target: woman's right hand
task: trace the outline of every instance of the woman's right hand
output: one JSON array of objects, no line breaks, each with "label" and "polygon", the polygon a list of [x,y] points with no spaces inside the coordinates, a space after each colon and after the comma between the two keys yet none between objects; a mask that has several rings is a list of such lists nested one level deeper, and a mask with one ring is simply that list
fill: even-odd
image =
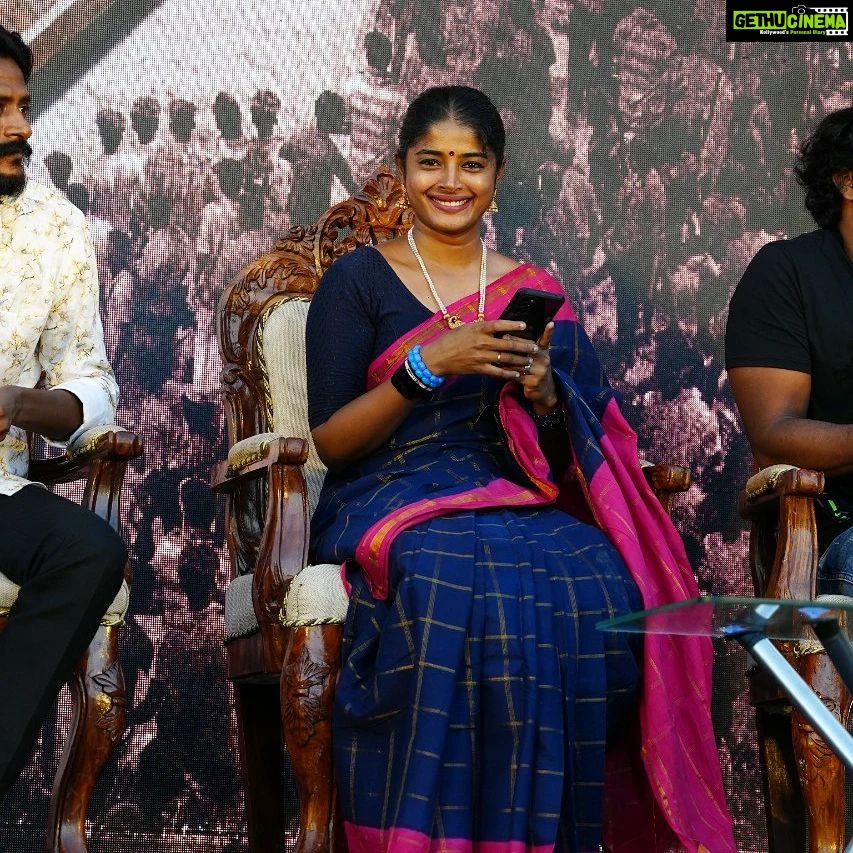
[{"label": "woman's right hand", "polygon": [[496,320],[467,323],[455,329],[450,329],[439,338],[423,346],[421,352],[424,363],[431,372],[438,376],[448,376],[470,374],[484,374],[507,380],[519,379],[525,366],[539,350],[538,343],[512,336],[525,328],[524,322],[513,320]]}]

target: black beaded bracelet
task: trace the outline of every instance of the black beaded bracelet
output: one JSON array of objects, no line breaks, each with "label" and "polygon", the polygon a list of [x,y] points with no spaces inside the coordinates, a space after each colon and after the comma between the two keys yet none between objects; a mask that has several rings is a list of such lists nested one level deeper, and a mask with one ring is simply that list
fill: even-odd
[{"label": "black beaded bracelet", "polygon": [[433,389],[427,388],[418,382],[417,378],[412,375],[405,362],[391,377],[391,382],[394,387],[405,399],[415,401],[422,401],[429,400],[433,394]]},{"label": "black beaded bracelet", "polygon": [[556,429],[564,426],[564,413],[562,405],[558,404],[550,411],[544,414],[537,414],[531,410],[531,416],[538,429]]}]

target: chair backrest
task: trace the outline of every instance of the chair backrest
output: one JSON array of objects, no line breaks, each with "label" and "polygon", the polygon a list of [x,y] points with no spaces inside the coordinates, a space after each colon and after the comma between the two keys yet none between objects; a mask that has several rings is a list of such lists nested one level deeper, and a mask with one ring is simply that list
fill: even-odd
[{"label": "chair backrest", "polygon": [[[227,287],[217,308],[217,333],[222,361],[221,383],[230,445],[266,432],[311,440],[307,422],[304,330],[309,302],[324,271],[339,257],[357,247],[379,243],[404,233],[412,223],[403,188],[391,170],[381,166],[356,195],[334,206],[309,227],[293,227],[271,250],[246,266]],[[232,495],[231,521],[236,572],[251,571],[264,521],[264,482],[260,481]],[[311,443],[305,470],[310,512],[315,506],[325,471]]]}]

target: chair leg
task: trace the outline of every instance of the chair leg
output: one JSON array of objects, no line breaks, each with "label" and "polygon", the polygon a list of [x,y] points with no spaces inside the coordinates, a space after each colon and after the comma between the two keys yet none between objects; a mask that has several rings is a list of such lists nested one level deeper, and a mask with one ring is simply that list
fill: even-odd
[{"label": "chair leg", "polygon": [[47,853],[84,853],[88,850],[85,829],[86,815],[93,790],[103,768],[125,729],[126,703],[124,680],[118,657],[118,626],[102,626],[98,630],[69,682],[72,706],[72,720],[55,779],[49,807],[46,846]]},{"label": "chair leg", "polygon": [[[809,836],[808,853],[840,853],[845,847],[845,767],[812,725],[795,709],[792,715],[792,736],[808,818]],[[825,652],[804,655],[799,662],[799,672],[833,714],[845,723],[849,709],[850,695]]]},{"label": "chair leg", "polygon": [[792,741],[791,715],[790,706],[780,700],[761,703],[755,707],[755,718],[765,806],[768,838],[768,853],[804,853],[807,845],[806,817]]},{"label": "chair leg", "polygon": [[282,672],[281,685],[282,724],[285,741],[294,769],[300,796],[300,832],[295,853],[327,853],[345,850],[343,837],[338,825],[332,749],[332,703],[340,665],[341,625],[322,625],[295,628],[291,630]]},{"label": "chair leg", "polygon": [[285,844],[284,789],[282,767],[281,715],[279,701],[279,685],[277,680],[266,683],[233,681],[233,686],[237,719],[241,774],[244,790],[245,808],[251,853],[284,853]]}]

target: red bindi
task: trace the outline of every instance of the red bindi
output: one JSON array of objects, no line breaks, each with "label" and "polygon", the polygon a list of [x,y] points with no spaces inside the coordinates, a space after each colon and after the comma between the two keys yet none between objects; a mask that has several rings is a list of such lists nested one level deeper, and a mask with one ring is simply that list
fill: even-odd
[{"label": "red bindi", "polygon": [[449,151],[449,156],[452,157],[454,156],[454,151],[450,150],[452,151]]}]

